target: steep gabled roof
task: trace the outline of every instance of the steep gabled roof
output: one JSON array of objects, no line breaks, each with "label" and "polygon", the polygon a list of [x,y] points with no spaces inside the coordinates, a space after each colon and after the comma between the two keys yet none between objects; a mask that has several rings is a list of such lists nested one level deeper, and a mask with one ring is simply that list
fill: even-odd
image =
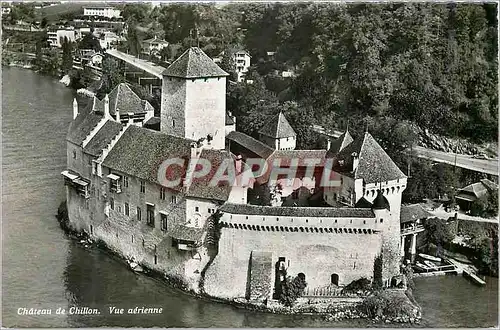
[{"label": "steep gabled roof", "polygon": [[228,74],[223,70],[209,57],[198,47],[192,47],[187,50],[166,69],[161,73],[165,76],[168,76],[184,78],[197,78],[220,77],[228,76]]},{"label": "steep gabled roof", "polygon": [[[190,158],[191,149],[190,144],[194,141],[169,135],[148,129],[131,125],[123,134],[104,160],[103,165],[124,173],[137,177],[141,179],[160,184],[158,180],[158,171],[162,162],[168,159],[179,158],[187,160]],[[180,170],[172,174],[171,181],[184,176],[184,170],[177,166],[172,169]]]},{"label": "steep gabled roof", "polygon": [[218,184],[212,185],[211,182],[213,178],[216,181],[215,175],[218,171],[222,163],[226,161],[234,163],[235,160],[229,152],[224,150],[207,149],[203,149],[200,154],[199,158],[207,161],[211,166],[208,174],[200,178],[194,178],[186,193],[186,196],[190,197],[224,201],[228,199],[233,183],[225,181],[215,182]]},{"label": "steep gabled roof", "polygon": [[95,156],[99,156],[102,152],[102,151],[120,131],[123,127],[121,124],[113,120],[107,120],[106,122],[99,130],[95,135],[83,149],[85,153]]},{"label": "steep gabled roof", "polygon": [[260,134],[273,138],[280,138],[295,137],[296,133],[295,132],[282,112],[281,112],[272,119],[272,120],[259,131]]},{"label": "steep gabled roof", "polygon": [[[130,87],[128,83],[119,83],[109,94],[109,111],[111,115],[115,115],[117,108],[121,115],[132,113],[136,114],[150,111],[154,111],[154,107],[146,100],[141,99]],[[93,109],[95,112],[104,113],[104,99],[100,100],[94,97],[94,104]]]},{"label": "steep gabled roof", "polygon": [[68,131],[67,137],[67,141],[71,142],[77,145],[81,145],[85,139],[90,133],[94,127],[96,127],[102,118],[103,117],[92,111],[82,111],[70,124]]},{"label": "steep gabled roof", "polygon": [[143,113],[154,108],[146,101],[141,99],[130,87],[127,83],[120,83],[109,93],[110,113],[113,116],[118,108],[120,114],[133,113]]},{"label": "steep gabled roof", "polygon": [[[363,179],[365,183],[375,183],[406,178],[406,176],[397,166],[382,148],[367,131],[363,136],[355,140],[342,150],[334,157],[333,166],[334,171],[353,177],[355,179]],[[353,172],[353,160],[355,154],[359,159],[358,165]]]},{"label": "steep gabled roof", "polygon": [[264,159],[266,159],[273,153],[274,149],[263,143],[241,132],[235,131],[231,131],[226,137],[227,140],[233,141],[255,154]]},{"label": "steep gabled roof", "polygon": [[401,205],[400,218],[400,222],[402,223],[411,222],[422,219],[427,218],[432,216],[429,212],[424,209],[420,204],[414,204],[410,205]]},{"label": "steep gabled roof", "polygon": [[335,140],[331,143],[331,146],[327,153],[330,155],[335,155],[338,153],[347,146],[354,141],[354,140],[347,129],[346,131]]}]

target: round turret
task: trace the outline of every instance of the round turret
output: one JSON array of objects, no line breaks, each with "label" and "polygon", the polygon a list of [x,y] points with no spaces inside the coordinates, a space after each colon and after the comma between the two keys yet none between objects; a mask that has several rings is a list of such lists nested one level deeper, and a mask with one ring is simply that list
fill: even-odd
[{"label": "round turret", "polygon": [[375,210],[384,210],[382,209],[390,210],[390,206],[388,201],[386,197],[384,196],[383,195],[381,190],[378,190],[376,198],[374,199],[372,209]]}]

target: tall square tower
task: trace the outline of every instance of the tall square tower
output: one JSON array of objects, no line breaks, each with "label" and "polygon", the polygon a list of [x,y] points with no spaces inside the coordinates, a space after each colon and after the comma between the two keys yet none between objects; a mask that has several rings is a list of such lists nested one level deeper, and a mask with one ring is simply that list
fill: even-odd
[{"label": "tall square tower", "polygon": [[163,72],[161,108],[161,131],[171,135],[197,140],[203,138],[211,137],[211,145],[216,149],[224,149],[225,145],[226,91],[226,76],[229,75],[218,66],[200,48],[192,47],[185,52]]}]

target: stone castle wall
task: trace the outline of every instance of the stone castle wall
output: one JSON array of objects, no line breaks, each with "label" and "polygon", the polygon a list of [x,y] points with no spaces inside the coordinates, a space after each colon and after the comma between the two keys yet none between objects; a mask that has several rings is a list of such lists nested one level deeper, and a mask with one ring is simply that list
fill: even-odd
[{"label": "stone castle wall", "polygon": [[225,122],[226,96],[225,92],[226,84],[226,79],[222,77],[214,78],[186,79],[186,103],[185,114],[186,118],[185,129],[185,137],[190,139],[197,140],[201,138],[206,138],[209,133],[213,137],[212,146],[217,149],[225,149]]},{"label": "stone castle wall", "polygon": [[185,137],[185,117],[184,110],[186,102],[186,87],[184,79],[172,77],[164,77],[162,84],[161,116],[160,132],[180,137]]},{"label": "stone castle wall", "polygon": [[280,257],[284,257],[288,275],[295,276],[299,273],[305,273],[309,289],[330,285],[332,274],[339,274],[339,285],[344,285],[362,277],[373,278],[374,272],[374,261],[380,250],[382,242],[380,234],[346,233],[267,232],[244,229],[223,227],[221,231],[221,235],[219,243],[219,252],[207,271],[205,277],[205,290],[207,294],[218,297],[229,298],[244,297],[248,295],[248,281],[250,277],[250,259],[253,251],[264,253],[268,252],[272,254],[272,262],[271,287],[274,288],[275,270],[275,265]]}]

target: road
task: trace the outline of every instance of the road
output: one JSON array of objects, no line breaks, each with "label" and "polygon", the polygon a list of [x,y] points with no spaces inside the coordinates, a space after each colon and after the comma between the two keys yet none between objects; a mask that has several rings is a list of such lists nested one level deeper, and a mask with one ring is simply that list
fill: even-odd
[{"label": "road", "polygon": [[496,223],[500,223],[499,222],[498,216],[497,218],[487,218],[477,217],[471,216],[457,212],[446,212],[445,210],[441,209],[437,209],[432,211],[428,210],[427,212],[428,212],[434,216],[443,219],[447,219],[456,215],[458,220],[464,220],[480,222]]},{"label": "road", "polygon": [[437,162],[455,165],[455,155],[456,157],[456,166],[459,167],[475,171],[489,174],[498,176],[498,159],[476,159],[469,155],[466,155],[450,153],[429,149],[422,147],[418,146],[413,148],[413,152],[415,156],[431,160]]},{"label": "road", "polygon": [[[413,148],[413,155],[417,157],[431,160],[435,162],[444,163],[452,165],[455,165],[455,154],[456,156],[456,166],[462,168],[497,176],[498,176],[498,158],[485,160],[483,159],[476,159],[469,155],[456,154],[452,153],[444,152],[418,146]],[[335,130],[325,130],[325,128],[319,125],[312,125],[311,128],[318,133],[330,137],[337,138],[343,133]]]}]

